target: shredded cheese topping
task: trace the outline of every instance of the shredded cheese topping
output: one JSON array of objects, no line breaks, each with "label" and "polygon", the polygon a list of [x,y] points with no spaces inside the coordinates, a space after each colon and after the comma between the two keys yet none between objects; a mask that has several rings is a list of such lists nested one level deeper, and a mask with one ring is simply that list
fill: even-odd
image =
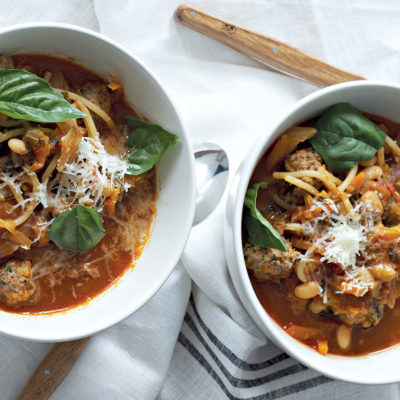
[{"label": "shredded cheese topping", "polygon": [[[103,193],[107,189],[117,187],[125,191],[129,190],[130,185],[124,181],[124,175],[127,173],[128,163],[119,157],[108,153],[101,142],[93,138],[83,137],[80,143],[76,159],[71,163],[67,163],[62,172],[58,173],[54,180],[48,183],[41,188],[43,193],[44,186],[47,186],[46,195],[46,200],[50,205],[57,204],[60,200],[66,202],[70,205],[75,202],[86,205],[93,205],[98,211],[102,210],[104,199]],[[49,191],[55,191],[55,197],[49,196]],[[43,206],[45,204],[41,196]]]},{"label": "shredded cheese topping", "polygon": [[367,269],[363,266],[357,265],[357,258],[365,248],[368,238],[368,234],[374,230],[374,211],[369,203],[364,203],[358,202],[352,211],[344,215],[339,213],[335,203],[330,199],[326,199],[322,201],[313,198],[313,204],[310,210],[314,210],[318,207],[322,210],[321,214],[307,221],[304,225],[305,233],[312,233],[313,241],[312,247],[306,251],[306,253],[299,258],[312,262],[311,254],[317,249],[321,256],[320,261],[339,264],[345,273],[344,281],[348,288],[352,289],[358,296],[362,296],[374,285],[367,279]]},{"label": "shredded cheese topping", "polygon": [[326,261],[340,264],[345,269],[356,266],[356,256],[359,255],[366,238],[363,227],[357,223],[349,223],[349,221],[339,221],[336,226],[333,226],[325,236],[323,241],[327,244],[324,249],[324,255],[321,259],[321,261]]},{"label": "shredded cheese topping", "polygon": [[[314,199],[314,204],[310,210],[314,210],[318,207],[323,211],[320,215],[307,221],[304,225],[306,233],[312,233],[315,238],[312,249],[318,248],[324,250],[320,261],[325,261],[340,264],[343,269],[356,268],[356,258],[364,248],[364,246],[367,241],[367,235],[373,228],[369,222],[361,224],[360,217],[361,202],[357,204],[353,212],[344,215],[340,214],[334,202],[329,199],[322,201]],[[301,257],[307,257],[309,251]]]}]

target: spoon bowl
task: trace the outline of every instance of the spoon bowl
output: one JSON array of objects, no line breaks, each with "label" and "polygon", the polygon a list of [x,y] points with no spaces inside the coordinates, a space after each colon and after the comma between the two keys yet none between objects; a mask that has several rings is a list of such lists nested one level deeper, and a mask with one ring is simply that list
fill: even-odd
[{"label": "spoon bowl", "polygon": [[218,145],[214,143],[202,142],[197,142],[193,144],[195,161],[196,186],[197,192],[195,213],[193,225],[196,225],[201,222],[215,209],[223,194],[228,181],[229,171],[229,161],[226,152]]}]

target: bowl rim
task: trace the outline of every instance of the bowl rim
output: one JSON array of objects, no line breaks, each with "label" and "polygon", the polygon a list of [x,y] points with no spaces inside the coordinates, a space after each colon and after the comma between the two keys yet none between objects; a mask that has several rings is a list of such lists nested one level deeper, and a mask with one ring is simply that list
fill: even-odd
[{"label": "bowl rim", "polygon": [[[12,25],[0,28],[0,36],[18,31],[40,29],[53,29],[63,31],[76,32],[85,35],[116,49],[127,57],[142,70],[143,74],[152,80],[175,114],[183,141],[182,151],[188,153],[188,165],[191,182],[191,190],[186,192],[185,196],[190,205],[187,219],[180,222],[183,226],[181,243],[177,244],[175,254],[168,268],[164,267],[164,273],[162,279],[143,297],[142,301],[133,307],[129,307],[129,302],[126,303],[125,312],[115,313],[110,313],[106,321],[97,325],[95,329],[86,328],[85,330],[79,329],[79,332],[72,335],[60,334],[48,336],[43,328],[43,335],[32,335],[28,330],[24,331],[20,329],[15,330],[10,326],[0,326],[0,333],[7,336],[26,340],[42,342],[57,342],[73,340],[89,336],[104,330],[124,320],[139,310],[155,295],[168,279],[178,263],[188,239],[191,230],[194,217],[196,193],[195,165],[192,144],[187,133],[187,130],[178,108],[165,88],[156,77],[156,75],[146,63],[124,46],[103,34],[77,25],[58,22],[44,21],[42,22],[29,22]],[[31,318],[44,318],[71,312],[79,312],[79,307],[85,307],[98,297],[104,295],[111,289],[118,285],[120,279],[129,270],[126,270],[118,279],[96,296],[81,305],[57,312],[42,314],[31,314]],[[56,53],[55,57],[62,57]],[[157,214],[152,223],[157,219]],[[136,263],[138,259],[132,262]],[[7,314],[18,315],[14,313]]]},{"label": "bowl rim", "polygon": [[[268,134],[262,134],[250,149],[234,176],[228,194],[228,201],[225,218],[224,242],[229,271],[235,287],[244,307],[255,323],[268,338],[283,350],[303,364],[331,378],[359,384],[386,384],[398,382],[400,378],[400,372],[397,380],[390,377],[379,377],[373,374],[363,377],[359,375],[354,378],[328,364],[313,362],[302,351],[306,349],[315,354],[319,354],[290,336],[281,328],[265,310],[258,299],[253,288],[244,262],[242,246],[242,216],[245,193],[254,170],[258,162],[274,141],[266,145],[274,136],[279,137],[277,132],[283,133],[282,128],[289,119],[305,106],[316,101],[320,98],[328,96],[332,93],[351,88],[361,87],[394,89],[400,92],[400,84],[391,82],[372,80],[361,80],[342,83],[319,89],[296,102],[268,129]],[[366,359],[375,354],[389,351],[399,346],[395,345],[380,351],[360,356],[344,356],[330,355],[330,359],[339,359],[342,363],[347,359]],[[300,343],[302,347],[301,352],[292,342]]]}]

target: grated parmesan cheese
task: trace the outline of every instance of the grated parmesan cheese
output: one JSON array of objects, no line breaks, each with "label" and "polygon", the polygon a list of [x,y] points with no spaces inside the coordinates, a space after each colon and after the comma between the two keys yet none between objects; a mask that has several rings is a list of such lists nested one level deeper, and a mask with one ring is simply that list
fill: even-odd
[{"label": "grated parmesan cheese", "polygon": [[108,153],[100,141],[89,137],[83,137],[80,143],[76,159],[71,163],[67,163],[62,172],[59,172],[53,181],[49,182],[47,190],[55,192],[54,198],[45,197],[50,206],[56,205],[60,200],[65,202],[67,206],[71,206],[75,202],[87,205],[93,205],[98,211],[102,210],[104,199],[103,193],[105,189],[111,186],[118,187],[124,191],[128,190],[130,186],[124,182],[124,177],[127,172],[128,167],[128,163],[119,157]]},{"label": "grated parmesan cheese", "polygon": [[18,173],[16,175],[15,171],[10,171],[0,168],[0,191],[2,192],[6,189],[12,187],[15,191],[18,194],[22,196],[22,193],[21,186],[23,182],[22,178],[22,174]]},{"label": "grated parmesan cheese", "polygon": [[363,227],[359,223],[352,224],[347,221],[340,221],[337,225],[330,228],[324,238],[325,246],[324,251],[324,255],[321,259],[321,261],[326,261],[339,264],[345,269],[351,267],[356,268],[356,256],[360,254],[361,249],[366,240],[366,238]]},{"label": "grated parmesan cheese", "polygon": [[42,204],[44,208],[47,208],[48,206],[47,193],[47,181],[43,183],[41,183],[39,184],[38,189],[38,199],[37,197],[38,202]]},{"label": "grated parmesan cheese", "polygon": [[342,269],[356,268],[356,258],[364,248],[367,240],[367,234],[373,229],[373,225],[366,221],[366,224],[361,224],[361,214],[360,216],[361,203],[357,204],[352,212],[345,215],[340,214],[336,206],[333,201],[329,199],[324,201],[314,200],[314,204],[310,209],[320,208],[322,213],[304,224],[306,233],[312,234],[315,239],[312,248],[303,255],[303,258],[307,258],[315,248],[323,249],[323,255],[320,260],[342,265]]},{"label": "grated parmesan cheese", "polygon": [[[374,230],[374,211],[370,204],[360,202],[356,204],[352,212],[344,215],[340,214],[334,202],[329,199],[322,201],[315,199],[313,204],[310,210],[315,210],[318,206],[323,212],[314,218],[309,220],[304,224],[305,232],[309,234],[314,238],[312,247],[305,252],[300,258],[308,261],[312,261],[312,256],[316,248],[321,255],[320,261],[338,264],[341,266],[345,274],[344,281],[349,289],[353,289],[358,296],[362,296],[370,290],[373,286],[371,282],[367,279],[369,273],[365,267],[357,265],[357,256],[360,256],[365,248],[368,240],[368,234]],[[323,297],[325,301],[326,293]],[[323,291],[326,292],[327,288]]]}]

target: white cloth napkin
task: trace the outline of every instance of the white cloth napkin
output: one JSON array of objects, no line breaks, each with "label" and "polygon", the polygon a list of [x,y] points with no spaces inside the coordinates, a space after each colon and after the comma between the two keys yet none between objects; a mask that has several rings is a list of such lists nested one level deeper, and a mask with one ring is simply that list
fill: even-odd
[{"label": "white cloth napkin", "polygon": [[[227,270],[223,246],[224,199],[209,218],[193,229],[180,263],[156,296],[133,316],[94,337],[68,376],[51,398],[56,399],[189,399],[340,399],[399,399],[399,385],[363,386],[334,381],[304,367],[270,343],[252,322],[237,297]],[[218,142],[228,151],[232,174],[236,169],[249,148],[291,104],[316,89],[310,85],[266,70],[259,64],[227,48],[176,23],[171,17],[180,0],[115,1],[99,0],[35,0],[3,0],[1,4],[0,26],[27,21],[49,20],[73,23],[97,30],[122,43],[146,62],[164,85],[178,107],[192,139]],[[204,0],[190,2],[195,6],[226,19],[287,42],[337,66],[370,78],[399,81],[400,32],[397,28],[400,15],[400,4],[395,0],[380,2],[372,1],[318,0]],[[0,337],[0,399],[14,399],[49,346]]]}]

